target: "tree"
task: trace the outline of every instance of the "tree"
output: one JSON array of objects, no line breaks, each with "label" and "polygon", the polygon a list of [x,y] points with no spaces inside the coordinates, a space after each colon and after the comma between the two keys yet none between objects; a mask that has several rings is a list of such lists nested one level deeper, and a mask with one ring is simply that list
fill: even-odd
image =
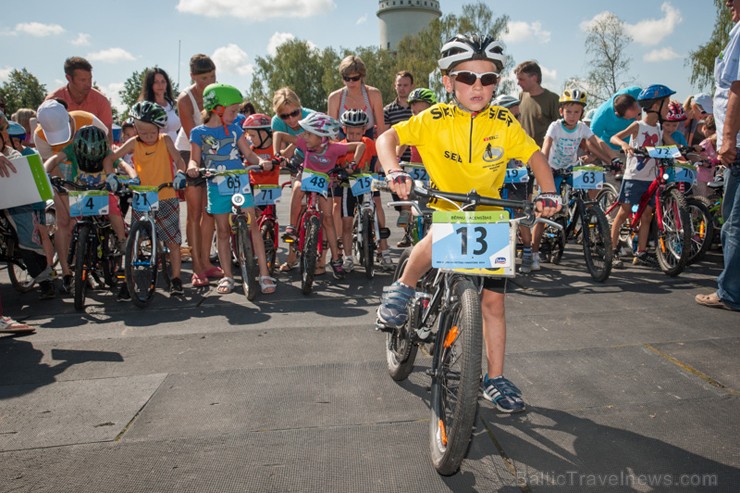
[{"label": "tree", "polygon": [[628,82],[622,78],[629,70],[631,59],[626,53],[626,49],[633,40],[625,31],[623,21],[611,12],[606,12],[595,20],[588,28],[585,43],[586,53],[591,56],[589,63],[591,69],[588,74],[587,79],[594,105],[609,98]]},{"label": "tree", "polygon": [[40,83],[38,79],[24,68],[20,70],[13,69],[10,73],[8,81],[3,83],[0,87],[0,96],[5,102],[7,112],[9,116],[20,108],[28,108],[36,110],[43,101],[47,93],[45,85]]},{"label": "tree", "polygon": [[689,53],[686,64],[691,66],[691,75],[690,79],[691,83],[703,89],[713,88],[714,82],[713,72],[715,59],[726,45],[729,39],[729,32],[732,27],[732,22],[731,17],[724,5],[724,0],[714,0],[715,7],[717,12],[713,31],[709,41],[702,45],[696,50]]}]

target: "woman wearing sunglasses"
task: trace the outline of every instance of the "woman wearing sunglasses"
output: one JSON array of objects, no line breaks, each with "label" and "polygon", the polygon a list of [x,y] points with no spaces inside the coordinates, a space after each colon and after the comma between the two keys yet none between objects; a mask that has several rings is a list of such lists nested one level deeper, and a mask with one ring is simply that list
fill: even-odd
[{"label": "woman wearing sunglasses", "polygon": [[348,110],[362,110],[368,115],[369,120],[365,136],[374,140],[376,135],[374,130],[377,129],[377,135],[382,134],[386,129],[383,114],[383,105],[381,92],[376,88],[365,84],[366,67],[362,59],[356,56],[351,55],[344,58],[339,65],[339,70],[344,82],[344,87],[333,92],[328,96],[327,114],[338,120],[341,114]]}]

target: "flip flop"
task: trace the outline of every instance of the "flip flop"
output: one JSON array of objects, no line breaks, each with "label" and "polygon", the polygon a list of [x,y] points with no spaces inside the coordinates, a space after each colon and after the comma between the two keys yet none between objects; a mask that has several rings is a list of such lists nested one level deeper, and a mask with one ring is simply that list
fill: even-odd
[{"label": "flip flop", "polygon": [[214,266],[209,269],[208,269],[200,276],[204,276],[208,278],[221,278],[225,275],[223,271],[220,267]]},{"label": "flip flop", "polygon": [[294,269],[298,266],[298,261],[292,262],[294,263],[288,263],[287,261],[285,262],[279,266],[278,270],[281,272],[288,272]]},{"label": "flip flop", "polygon": [[203,274],[199,275],[197,274],[193,274],[191,279],[191,283],[193,287],[202,287],[207,286],[209,285],[209,281],[207,277]]}]

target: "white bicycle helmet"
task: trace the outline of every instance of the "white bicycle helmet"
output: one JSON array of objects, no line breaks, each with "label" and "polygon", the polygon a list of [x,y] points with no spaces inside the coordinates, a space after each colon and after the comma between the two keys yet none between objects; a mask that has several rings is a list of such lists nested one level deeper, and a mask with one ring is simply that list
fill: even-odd
[{"label": "white bicycle helmet", "polygon": [[324,113],[318,112],[314,112],[298,122],[301,127],[308,132],[323,137],[331,139],[336,139],[341,129],[341,125],[338,121]]},{"label": "white bicycle helmet", "polygon": [[445,43],[441,49],[441,57],[438,61],[438,65],[444,75],[454,67],[454,66],[462,62],[472,60],[490,60],[501,70],[505,63],[505,55],[503,53],[505,46],[502,42],[494,40],[490,35],[472,34],[458,34]]},{"label": "white bicycle helmet", "polygon": [[500,106],[506,108],[510,108],[521,104],[521,101],[517,98],[513,96],[507,95],[499,95],[492,101],[492,105],[496,106]]},{"label": "white bicycle helmet", "polygon": [[350,109],[341,114],[340,120],[343,125],[349,127],[360,127],[364,128],[368,126],[369,120],[367,113],[365,111],[358,109]]}]

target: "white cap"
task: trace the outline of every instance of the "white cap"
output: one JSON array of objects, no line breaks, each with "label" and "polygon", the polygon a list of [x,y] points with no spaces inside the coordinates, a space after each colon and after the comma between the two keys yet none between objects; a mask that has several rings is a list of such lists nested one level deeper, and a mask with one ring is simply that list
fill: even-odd
[{"label": "white cap", "polygon": [[711,114],[713,113],[713,103],[712,98],[708,95],[703,93],[699,93],[694,96],[694,102],[699,105],[706,113]]},{"label": "white cap", "polygon": [[52,146],[65,143],[71,140],[72,136],[72,132],[69,115],[66,109],[62,104],[55,100],[47,100],[42,103],[37,112],[37,120],[43,131],[47,142]]}]

